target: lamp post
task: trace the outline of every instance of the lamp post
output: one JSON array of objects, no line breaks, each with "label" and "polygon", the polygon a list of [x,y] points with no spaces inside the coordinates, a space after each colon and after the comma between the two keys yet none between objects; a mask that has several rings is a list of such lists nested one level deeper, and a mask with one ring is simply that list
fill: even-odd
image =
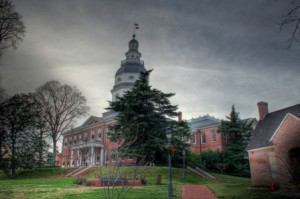
[{"label": "lamp post", "polygon": [[[168,152],[168,158],[169,172],[169,176],[168,193],[168,197],[169,199],[173,199],[173,194],[172,177],[172,168],[171,155],[169,149]],[[170,149],[171,142],[172,136],[172,129],[171,127],[167,127],[166,131],[166,135],[168,143],[168,148]]]},{"label": "lamp post", "polygon": [[182,177],[185,178],[185,163],[186,155],[185,157],[186,154],[184,148],[182,152],[183,156],[183,170]]}]

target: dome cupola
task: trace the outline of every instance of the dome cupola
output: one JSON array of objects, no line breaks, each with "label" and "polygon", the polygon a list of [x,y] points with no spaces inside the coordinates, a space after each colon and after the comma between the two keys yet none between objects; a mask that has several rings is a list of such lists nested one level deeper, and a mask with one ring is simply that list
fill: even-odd
[{"label": "dome cupola", "polygon": [[130,50],[134,50],[138,51],[139,44],[137,40],[135,38],[135,34],[133,34],[133,38],[134,39],[130,40],[129,45],[129,52]]},{"label": "dome cupola", "polygon": [[117,97],[121,97],[124,93],[132,88],[136,80],[139,78],[140,72],[145,72],[147,71],[144,66],[144,63],[141,59],[140,61],[141,53],[138,51],[139,43],[135,38],[135,34],[133,34],[133,38],[130,40],[128,45],[129,49],[125,54],[126,58],[125,60],[121,61],[121,66],[117,71],[115,75],[115,81],[113,89],[111,90],[112,96],[112,101],[115,101]]}]

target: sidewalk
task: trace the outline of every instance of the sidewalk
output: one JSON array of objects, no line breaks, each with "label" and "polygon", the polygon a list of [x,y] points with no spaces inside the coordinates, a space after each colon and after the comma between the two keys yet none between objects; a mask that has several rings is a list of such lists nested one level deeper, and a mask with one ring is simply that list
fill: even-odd
[{"label": "sidewalk", "polygon": [[184,187],[183,185],[182,198],[183,199],[217,199],[213,194],[206,186],[200,185],[185,185]]}]

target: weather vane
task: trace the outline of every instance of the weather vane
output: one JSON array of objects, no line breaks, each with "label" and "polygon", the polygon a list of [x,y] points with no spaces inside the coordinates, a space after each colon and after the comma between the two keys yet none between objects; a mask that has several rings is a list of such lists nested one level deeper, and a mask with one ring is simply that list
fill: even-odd
[{"label": "weather vane", "polygon": [[136,30],[139,29],[139,24],[138,23],[134,23],[133,35],[135,36],[136,34]]}]

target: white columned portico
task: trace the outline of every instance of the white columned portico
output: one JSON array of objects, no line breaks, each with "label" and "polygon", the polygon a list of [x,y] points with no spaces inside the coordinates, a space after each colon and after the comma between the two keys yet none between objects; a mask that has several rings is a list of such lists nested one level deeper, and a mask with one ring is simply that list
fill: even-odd
[{"label": "white columned portico", "polygon": [[[82,152],[79,152],[79,167],[83,166],[82,165]],[[79,148],[79,150],[80,150],[80,149]]]},{"label": "white columned portico", "polygon": [[90,165],[94,165],[94,146],[92,146],[91,149],[91,154],[90,161],[91,159],[90,164]]},{"label": "white columned portico", "polygon": [[77,151],[77,161],[76,166],[79,167],[80,166],[79,161],[80,156],[79,149]]},{"label": "white columned portico", "polygon": [[100,165],[103,166],[104,152],[103,154],[104,151],[102,146],[101,149],[100,155],[101,153],[100,158]]}]

